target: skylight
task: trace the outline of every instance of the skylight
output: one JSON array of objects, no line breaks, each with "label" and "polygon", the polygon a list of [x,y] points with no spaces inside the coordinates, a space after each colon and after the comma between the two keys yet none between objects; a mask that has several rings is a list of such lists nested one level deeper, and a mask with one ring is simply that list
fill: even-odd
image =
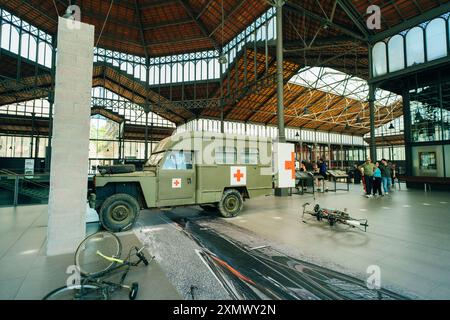
[{"label": "skylight", "polygon": [[[290,83],[300,85],[308,88],[349,98],[364,102],[368,101],[369,95],[369,86],[366,80],[346,74],[340,71],[325,67],[306,67],[301,69],[298,74],[291,78]],[[380,107],[385,107],[390,106],[394,103],[401,100],[401,96],[385,90],[377,89],[376,92],[376,100],[375,104]]]}]

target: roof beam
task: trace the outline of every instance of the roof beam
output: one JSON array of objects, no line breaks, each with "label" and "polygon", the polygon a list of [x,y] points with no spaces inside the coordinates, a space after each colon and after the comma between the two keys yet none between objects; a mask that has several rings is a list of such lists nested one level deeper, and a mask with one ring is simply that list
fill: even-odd
[{"label": "roof beam", "polygon": [[395,35],[407,29],[412,28],[424,22],[431,20],[444,14],[450,11],[450,2],[445,3],[440,6],[430,10],[420,15],[414,17],[392,27],[387,30],[378,33],[372,36],[369,36],[369,43],[373,44],[379,41],[381,41],[387,38]]},{"label": "roof beam", "polygon": [[199,19],[197,19],[196,15],[193,10],[188,1],[186,0],[179,0],[179,1],[189,16],[197,25],[200,29],[203,35],[210,40],[214,47],[217,51],[221,52],[221,47],[210,35],[204,23]]},{"label": "roof beam", "polygon": [[[34,4],[30,3],[30,1],[28,0],[21,0],[22,3],[28,6],[39,13],[39,14],[56,23],[57,25],[57,16],[56,18],[51,16],[47,13],[45,11],[41,6],[37,6]],[[56,12],[55,13],[56,15]]]},{"label": "roof beam", "polygon": [[203,8],[199,14],[197,15],[196,19],[200,19],[200,18],[209,7],[212,2],[216,0],[209,0],[203,7]]},{"label": "roof beam", "polygon": [[[224,23],[225,25],[225,21],[227,21],[230,16],[231,16],[239,10],[246,1],[241,1],[243,0],[239,1],[237,5],[233,8],[231,12],[224,17],[223,25]],[[222,25],[222,20],[221,23],[215,28],[214,29],[209,35],[209,37],[213,37],[212,36]]]},{"label": "roof beam", "polygon": [[188,19],[182,19],[170,22],[164,22],[156,24],[150,25],[145,25],[143,28],[144,31],[167,27],[176,26],[177,26],[186,24],[194,22],[190,18]]},{"label": "roof beam", "polygon": [[168,5],[172,4],[177,3],[180,1],[178,0],[160,0],[158,1],[154,1],[153,3],[142,5],[140,6],[141,10],[151,9],[152,8]]},{"label": "roof beam", "polygon": [[[314,46],[311,47],[311,49],[315,49],[315,46],[330,45],[337,45],[346,44],[348,43],[355,44],[355,42],[360,44],[364,44],[364,43],[360,41],[356,41],[353,37],[346,35],[342,35],[333,37],[329,38],[321,39],[316,39],[314,42]],[[287,41],[284,41],[283,45],[285,46],[283,47],[304,47],[304,42],[300,40],[291,40]]]},{"label": "roof beam", "polygon": [[193,41],[198,41],[205,40],[205,37],[196,36],[198,37],[180,39],[176,40],[166,41],[160,41],[147,43],[147,46],[164,45],[171,45],[176,44]]},{"label": "roof beam", "polygon": [[299,5],[294,3],[289,2],[284,5],[284,9],[295,13],[304,15],[309,17],[320,22],[324,25],[328,25],[352,37],[361,41],[367,42],[368,38],[364,35],[362,35],[352,30],[345,26],[338,24],[334,22],[329,19],[317,14],[305,9]]},{"label": "roof beam", "polygon": [[[313,106],[326,96],[326,93],[317,90],[316,92],[317,92],[320,94],[316,97],[315,97],[314,101],[310,102],[305,106],[303,107],[303,111],[304,110]],[[301,95],[291,102],[287,107],[289,110],[289,108],[293,103],[294,105],[296,101],[301,98],[308,92],[309,92],[308,88],[304,87],[302,87],[307,89],[307,91],[303,92],[302,95]],[[286,126],[288,126],[294,121],[298,119],[299,118],[296,118],[292,119],[286,123]],[[300,108],[295,108],[294,106],[294,111],[296,111]],[[271,122],[274,119],[270,119]]]},{"label": "roof beam", "polygon": [[134,0],[135,2],[135,8],[137,20],[139,26],[141,39],[144,52],[146,60],[146,63],[148,63],[149,54],[148,53],[148,47],[147,49],[145,38],[143,29],[141,16],[140,12],[140,8],[138,2],[138,0]]},{"label": "roof beam", "polygon": [[357,15],[359,15],[355,9],[353,5],[346,0],[336,0],[339,5],[356,26],[366,38],[370,35],[364,24],[359,20]]}]

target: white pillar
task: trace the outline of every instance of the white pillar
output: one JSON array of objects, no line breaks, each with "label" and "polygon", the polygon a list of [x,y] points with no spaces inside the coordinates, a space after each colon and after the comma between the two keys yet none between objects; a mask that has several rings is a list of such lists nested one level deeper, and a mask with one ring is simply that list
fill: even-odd
[{"label": "white pillar", "polygon": [[66,19],[60,17],[58,23],[57,54],[57,60],[55,82],[55,100],[51,162],[49,205],[49,216],[47,236],[47,255],[55,255],[74,252],[78,244],[85,235],[89,148],[90,114],[93,62],[94,26]]}]

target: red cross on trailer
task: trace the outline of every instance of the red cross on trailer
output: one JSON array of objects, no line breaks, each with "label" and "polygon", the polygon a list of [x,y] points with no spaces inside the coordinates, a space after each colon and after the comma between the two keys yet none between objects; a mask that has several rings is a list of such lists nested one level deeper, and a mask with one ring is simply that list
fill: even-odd
[{"label": "red cross on trailer", "polygon": [[244,176],[243,172],[242,174],[239,168],[236,173],[235,172],[234,176],[239,183],[241,180],[241,178],[245,177]]},{"label": "red cross on trailer", "polygon": [[247,181],[246,171],[246,167],[244,166],[241,166],[237,167],[230,167],[230,184],[235,186],[236,185],[242,185],[242,186],[246,185]]},{"label": "red cross on trailer", "polygon": [[291,160],[289,161],[285,161],[285,170],[291,170],[291,175],[292,179],[295,179],[295,154],[293,151],[291,154]]},{"label": "red cross on trailer", "polygon": [[290,188],[295,187],[295,156],[294,145],[290,143],[274,143],[274,163],[276,175],[275,184],[275,188]]}]

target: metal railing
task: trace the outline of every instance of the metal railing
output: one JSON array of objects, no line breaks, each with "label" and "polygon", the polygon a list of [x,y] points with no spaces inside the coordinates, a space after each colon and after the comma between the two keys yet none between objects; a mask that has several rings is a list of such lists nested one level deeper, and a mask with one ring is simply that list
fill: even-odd
[{"label": "metal railing", "polygon": [[[0,198],[0,205],[11,205],[16,206],[22,204],[33,204],[46,202],[48,199],[49,185],[41,181],[49,182],[49,174],[19,174],[7,169],[0,169],[0,191],[4,191],[5,196]],[[8,191],[13,194],[12,200],[6,195]]]}]

